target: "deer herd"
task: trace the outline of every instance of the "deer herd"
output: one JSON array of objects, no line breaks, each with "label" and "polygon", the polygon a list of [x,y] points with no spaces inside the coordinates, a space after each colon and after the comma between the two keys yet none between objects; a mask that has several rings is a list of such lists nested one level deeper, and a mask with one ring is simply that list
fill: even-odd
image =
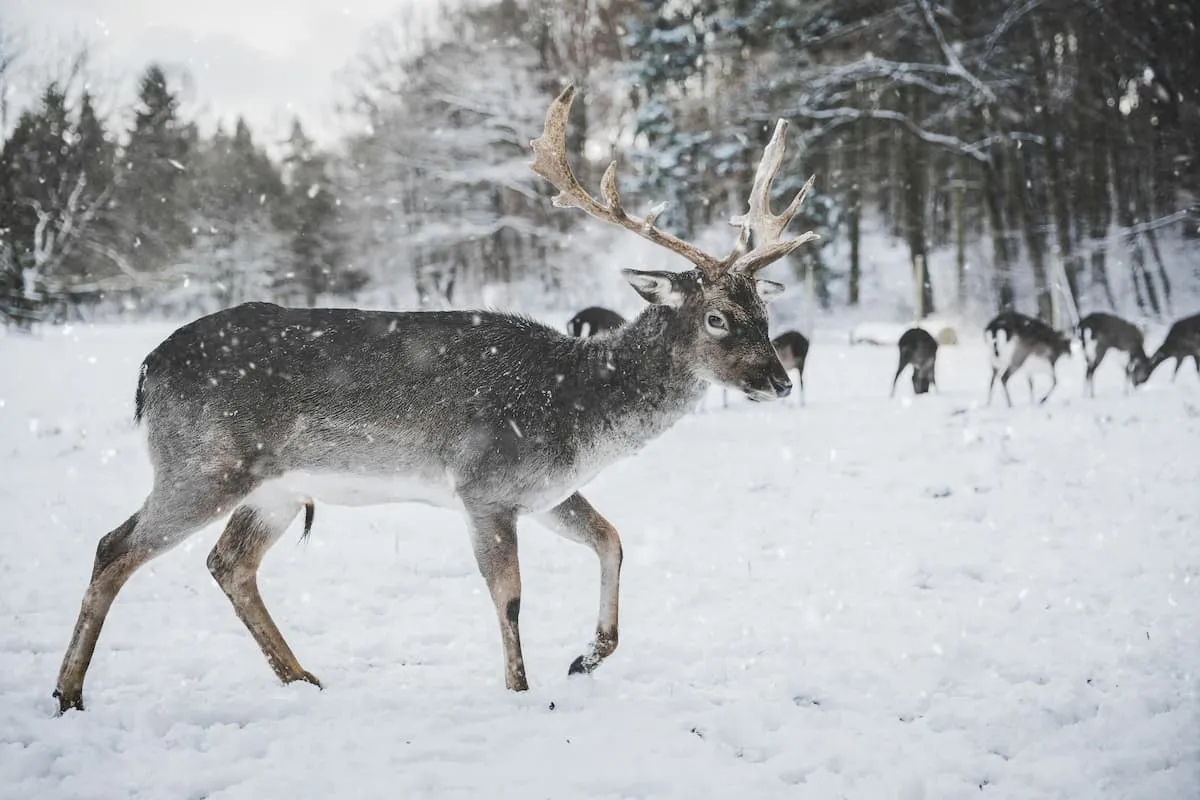
[{"label": "deer herd", "polygon": [[[565,126],[576,91],[569,86],[550,104],[541,136],[532,141],[532,170],[558,190],[552,202],[622,228],[684,258],[692,267],[683,272],[624,269],[621,274],[648,305],[630,321],[599,307],[585,309],[570,322],[568,335],[522,316],[486,311],[390,312],[248,303],[211,314],[177,329],[144,359],[135,392],[135,417],[144,428],[154,478],[148,496],[126,520],[102,538],[54,690],[59,712],[83,708],[83,685],[104,621],[118,592],[136,570],[218,519],[229,518],[207,558],[207,567],[280,681],[321,684],[298,660],[265,606],[256,581],[262,558],[303,510],[307,532],[315,502],[346,505],[420,502],[455,511],[465,519],[476,561],[496,613],[507,689],[528,688],[519,630],[522,590],[516,521],[527,516],[595,553],[599,564],[599,603],[594,635],[567,672],[591,673],[617,648],[622,543],[616,529],[579,491],[603,469],[637,451],[695,409],[711,384],[761,403],[786,397],[794,388],[788,371],[795,370],[802,391],[809,339],[794,330],[769,337],[767,305],[785,287],[756,274],[818,236],[810,231],[788,240],[782,236],[813,183],[811,178],[779,215],[771,212],[771,186],[783,160],[787,123],[780,119],[757,167],[746,212],[730,220],[739,232],[727,255],[713,255],[656,227],[656,212],[636,218],[622,206],[614,161],[603,175],[599,200],[582,188],[567,159]],[[1153,357],[1144,356],[1140,332],[1113,316],[1091,315],[1080,325],[1090,378],[1109,349],[1130,354],[1129,382],[1140,383],[1167,358],[1200,360],[1200,316],[1179,322]],[[1008,312],[987,326],[994,371],[1007,395],[1007,380],[1026,361],[1053,363],[1070,349],[1069,339],[1035,320]],[[911,365],[914,392],[935,388],[936,340],[916,328],[901,337],[897,376]]]}]

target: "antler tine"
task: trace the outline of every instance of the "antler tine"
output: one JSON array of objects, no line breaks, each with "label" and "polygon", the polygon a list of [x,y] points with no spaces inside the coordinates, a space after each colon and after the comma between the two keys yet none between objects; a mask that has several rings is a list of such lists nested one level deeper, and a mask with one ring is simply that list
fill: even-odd
[{"label": "antler tine", "polygon": [[[742,272],[752,274],[788,254],[807,242],[818,239],[819,235],[811,230],[793,240],[781,241],[780,237],[799,209],[814,183],[816,176],[810,177],[785,210],[779,215],[772,214],[770,196],[773,183],[783,160],[788,122],[780,119],[759,163],[750,195],[748,212],[731,218],[730,223],[741,227],[738,244],[724,262],[730,271]],[[745,247],[751,232],[755,240],[755,248],[747,253]]]},{"label": "antler tine", "polygon": [[556,207],[581,209],[593,217],[619,225],[654,243],[682,256],[700,269],[707,279],[713,280],[727,269],[722,261],[653,226],[665,205],[658,205],[643,219],[628,215],[622,206],[616,179],[616,162],[609,163],[601,182],[602,203],[586,192],[573,173],[566,156],[566,129],[568,117],[576,92],[574,85],[568,85],[552,103],[547,112],[542,135],[530,142],[535,159],[530,164],[531,169],[551,183],[559,192],[551,201]]}]

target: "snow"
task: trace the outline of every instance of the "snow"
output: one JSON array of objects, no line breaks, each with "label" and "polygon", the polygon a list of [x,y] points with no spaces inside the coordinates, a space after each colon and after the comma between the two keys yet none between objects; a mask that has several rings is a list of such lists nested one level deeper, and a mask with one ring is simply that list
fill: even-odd
[{"label": "snow", "polygon": [[1023,381],[1013,381],[1014,409],[982,406],[989,372],[982,337],[966,330],[962,345],[939,350],[939,395],[887,397],[896,355],[892,348],[849,347],[848,332],[818,337],[808,360],[807,405],[743,403],[688,418],[637,456],[604,472],[585,492],[622,533],[625,546],[621,647],[592,677],[567,679],[567,667],[591,637],[599,591],[595,555],[528,522],[522,524],[523,640],[532,691],[506,693],[496,620],[458,516],[420,506],[318,507],[311,541],[299,545],[300,523],[270,553],[261,572],[264,598],[302,662],[326,687],[280,686],[203,565],[219,529],[211,527],[137,573],[114,604],[84,690],[88,711],[55,718],[50,693],[91,566],[96,541],[140,504],[152,477],[130,408],[140,358],[171,329],[161,325],[113,325],[0,338],[0,511],[6,522],[0,567],[0,797],[5,798],[536,798],[1192,798],[1200,781],[1200,719],[1197,702],[1200,481],[1200,381],[1189,366],[1173,385],[1167,367],[1130,397],[1114,364],[1099,369],[1096,400],[1082,400],[1082,358],[1059,362],[1060,388],[1045,407],[1030,406]]}]

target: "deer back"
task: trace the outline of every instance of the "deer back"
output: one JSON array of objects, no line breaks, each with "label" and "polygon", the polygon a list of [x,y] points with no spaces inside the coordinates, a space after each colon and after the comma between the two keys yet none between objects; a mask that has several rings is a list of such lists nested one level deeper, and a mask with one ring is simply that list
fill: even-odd
[{"label": "deer back", "polygon": [[635,321],[625,339],[577,340],[524,317],[484,312],[393,313],[336,309],[291,309],[255,302],[213,314],[177,330],[146,358],[139,387],[140,413],[146,423],[153,462],[171,472],[227,470],[253,483],[293,473],[339,474],[402,479],[465,496],[477,495],[522,508],[542,507],[621,455],[634,450],[682,416],[699,395],[701,382],[666,350],[645,347],[647,338],[672,338],[677,320],[669,308],[651,306]]}]

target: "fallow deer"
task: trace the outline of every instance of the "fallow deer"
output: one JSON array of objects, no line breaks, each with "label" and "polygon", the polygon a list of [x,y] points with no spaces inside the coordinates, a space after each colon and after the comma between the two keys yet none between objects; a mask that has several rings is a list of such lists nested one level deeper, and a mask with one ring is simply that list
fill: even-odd
[{"label": "fallow deer", "polygon": [[589,195],[575,178],[566,156],[565,131],[575,89],[569,85],[549,107],[541,136],[532,141],[533,170],[559,190],[553,201],[628,230],[691,262],[688,272],[623,270],[624,278],[651,305],[611,336],[577,339],[521,316],[482,311],[392,312],[244,304],[196,320],[173,333],[143,361],[135,397],[136,417],[144,424],[155,480],[144,505],[98,543],[93,570],[54,691],[60,711],[83,707],[83,683],[105,618],[117,593],[136,569],[223,516],[232,515],[206,563],[281,682],[321,683],[299,663],[263,604],[255,578],[264,555],[309,501],[349,504],[416,501],[456,510],[466,516],[476,559],[498,616],[508,690],[528,689],[518,627],[522,593],[515,526],[519,516],[533,515],[556,533],[593,548],[600,561],[600,604],[594,640],[570,666],[569,673],[589,673],[617,648],[621,543],[617,531],[578,491],[603,469],[659,436],[687,413],[709,382],[736,389],[757,402],[785,397],[793,388],[767,336],[767,302],[783,290],[782,284],[755,278],[758,271],[816,237],[813,232],[781,239],[813,180],[777,216],[770,211],[770,189],[783,157],[787,121],[780,120],[758,166],[746,213],[731,220],[741,230],[729,255],[716,257],[654,226],[656,211],[641,219],[625,212],[617,189],[615,161],[603,175],[601,200]]},{"label": "fallow deer", "polygon": [[800,391],[798,397],[800,405],[805,405],[804,369],[809,348],[809,339],[797,331],[789,330],[779,335],[772,340],[772,344],[778,356],[786,371],[796,371]]},{"label": "fallow deer", "polygon": [[[1027,363],[1048,372],[1053,383],[1038,403],[1043,405],[1057,386],[1055,367],[1057,360],[1071,351],[1071,338],[1054,329],[1041,321],[1014,311],[1005,311],[992,320],[985,328],[985,339],[989,346],[992,374],[988,392],[988,405],[990,405],[996,377],[1000,376],[1002,386],[1009,408],[1013,404],[1006,384],[1012,375]],[[1027,374],[1031,398],[1035,398],[1032,374]]]},{"label": "fallow deer", "polygon": [[1095,397],[1094,375],[1098,367],[1110,350],[1125,353],[1127,360],[1124,371],[1126,392],[1132,384],[1134,373],[1147,359],[1144,349],[1143,334],[1135,325],[1117,316],[1102,312],[1095,312],[1079,320],[1078,331],[1086,364],[1085,383],[1089,396]]},{"label": "fallow deer", "polygon": [[1172,358],[1177,359],[1172,377],[1172,382],[1178,377],[1178,373],[1185,360],[1190,357],[1200,376],[1200,313],[1176,321],[1170,328],[1166,337],[1153,355],[1136,367],[1132,376],[1133,385],[1137,386],[1147,381],[1152,373],[1161,363]]},{"label": "fallow deer", "polygon": [[912,365],[912,373],[911,377],[914,393],[918,395],[927,393],[931,385],[936,388],[936,359],[938,344],[935,338],[923,328],[915,327],[905,331],[898,341],[899,361],[891,389],[890,397],[894,397],[898,380],[903,370],[908,366]]},{"label": "fallow deer", "polygon": [[569,320],[567,324],[567,330],[573,337],[592,336],[605,331],[615,329],[625,324],[626,320],[619,314],[606,308],[598,306],[592,306],[582,310]]}]

